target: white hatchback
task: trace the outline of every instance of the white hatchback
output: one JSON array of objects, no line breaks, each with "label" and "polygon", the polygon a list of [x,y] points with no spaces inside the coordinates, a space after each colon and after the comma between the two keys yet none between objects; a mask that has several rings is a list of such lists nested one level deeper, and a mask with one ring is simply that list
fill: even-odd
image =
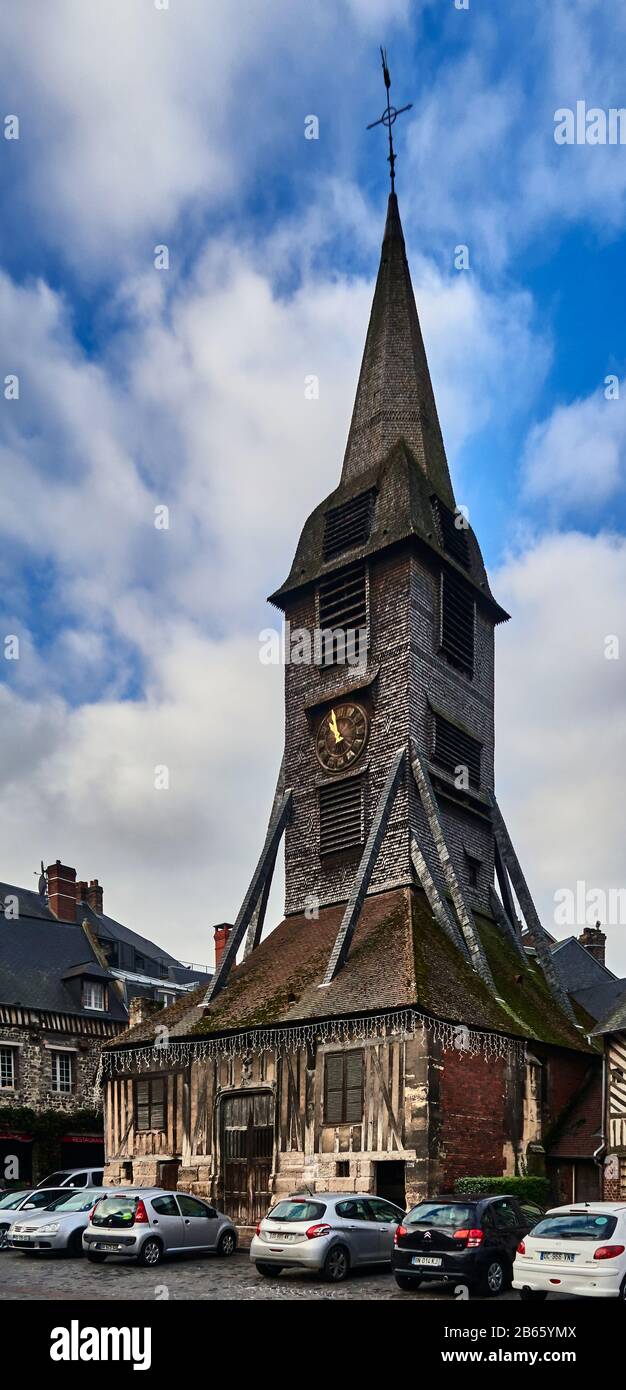
[{"label": "white hatchback", "polygon": [[513,1270],[513,1287],[518,1289],[522,1300],[542,1300],[551,1292],[605,1298],[619,1298],[626,1301],[626,1203],[597,1202],[581,1203],[550,1209],[541,1220],[518,1245]]}]

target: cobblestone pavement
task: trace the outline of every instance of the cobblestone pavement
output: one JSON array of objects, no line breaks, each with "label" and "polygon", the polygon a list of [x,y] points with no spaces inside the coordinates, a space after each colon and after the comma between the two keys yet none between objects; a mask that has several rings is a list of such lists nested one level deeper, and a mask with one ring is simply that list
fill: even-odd
[{"label": "cobblestone pavement", "polygon": [[[122,1299],[137,1300],[303,1300],[319,1299],[342,1300],[406,1300],[452,1299],[452,1293],[440,1285],[409,1293],[399,1290],[390,1272],[375,1269],[356,1273],[340,1286],[332,1287],[310,1275],[286,1272],[271,1280],[258,1275],[246,1252],[239,1252],[227,1261],[216,1257],[170,1260],[155,1270],[142,1269],[131,1263],[110,1260],[102,1267],[91,1266],[86,1260],[54,1256],[27,1255],[21,1252],[0,1252],[0,1300],[96,1300],[106,1302]],[[507,1300],[518,1300],[515,1291],[508,1291],[500,1297]]]}]

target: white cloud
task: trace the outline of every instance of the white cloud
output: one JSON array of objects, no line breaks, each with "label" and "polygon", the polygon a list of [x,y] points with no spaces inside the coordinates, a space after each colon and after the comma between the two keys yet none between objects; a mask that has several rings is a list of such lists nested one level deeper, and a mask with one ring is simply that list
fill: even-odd
[{"label": "white cloud", "polygon": [[626,411],[625,398],[626,382],[621,382],[619,398],[607,398],[602,390],[583,400],[556,407],[548,419],[532,429],[525,448],[522,464],[525,489],[528,497],[547,501],[556,516],[583,509],[592,516],[623,488],[626,462]]},{"label": "white cloud", "polygon": [[[545,925],[559,936],[573,933],[554,927],[554,892],[583,880],[592,889],[626,888],[623,835],[624,769],[626,765],[626,638],[623,597],[626,587],[626,540],[604,535],[592,537],[569,533],[544,537],[534,548],[509,560],[493,578],[494,592],[512,614],[512,622],[499,630],[497,642],[497,780],[499,801]],[[626,975],[626,924],[608,927],[608,965]],[[606,638],[619,637],[620,659],[606,659]],[[585,924],[572,929],[577,935]]]}]

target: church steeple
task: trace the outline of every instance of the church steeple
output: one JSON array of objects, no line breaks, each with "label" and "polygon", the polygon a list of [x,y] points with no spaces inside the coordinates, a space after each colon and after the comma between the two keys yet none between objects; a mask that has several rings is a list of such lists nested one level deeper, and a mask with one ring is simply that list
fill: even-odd
[{"label": "church steeple", "polygon": [[381,463],[398,441],[403,440],[441,499],[454,508],[454,498],[407,258],[396,193],[390,194],[380,263],[342,473],[342,483],[348,483]]}]

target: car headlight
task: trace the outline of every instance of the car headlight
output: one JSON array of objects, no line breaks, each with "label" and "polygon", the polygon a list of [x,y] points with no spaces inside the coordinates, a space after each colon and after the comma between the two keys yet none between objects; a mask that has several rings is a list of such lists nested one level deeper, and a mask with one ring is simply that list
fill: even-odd
[{"label": "car headlight", "polygon": [[51,1222],[49,1223],[38,1227],[38,1234],[57,1234],[61,1226],[59,1222]]}]

